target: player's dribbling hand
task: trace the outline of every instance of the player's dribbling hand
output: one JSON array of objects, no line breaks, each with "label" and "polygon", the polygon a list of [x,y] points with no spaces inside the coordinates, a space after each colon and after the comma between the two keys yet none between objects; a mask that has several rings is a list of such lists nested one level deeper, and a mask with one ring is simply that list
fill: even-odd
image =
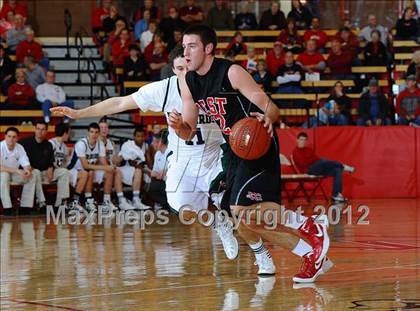
[{"label": "player's dribbling hand", "polygon": [[268,117],[261,113],[257,112],[251,112],[250,115],[256,117],[258,121],[264,123],[264,127],[267,128],[267,132],[272,138],[273,134],[273,126],[270,119]]},{"label": "player's dribbling hand", "polygon": [[182,123],[183,123],[182,117],[180,113],[174,109],[173,109],[171,113],[169,114],[168,123],[169,126],[176,130],[180,128]]},{"label": "player's dribbling hand", "polygon": [[77,119],[78,117],[78,111],[74,109],[67,107],[62,106],[59,106],[51,108],[50,109],[51,112],[59,115],[60,116],[66,116],[73,119]]}]

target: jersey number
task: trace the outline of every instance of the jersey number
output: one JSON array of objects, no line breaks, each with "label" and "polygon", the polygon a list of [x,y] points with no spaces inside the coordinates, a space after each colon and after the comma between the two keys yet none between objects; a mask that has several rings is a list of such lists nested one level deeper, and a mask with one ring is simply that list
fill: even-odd
[{"label": "jersey number", "polygon": [[[203,139],[202,134],[200,128],[197,128],[196,131],[196,136],[197,138],[196,145],[201,145],[205,143],[205,141]],[[194,142],[192,141],[185,141],[186,145],[194,145]]]}]

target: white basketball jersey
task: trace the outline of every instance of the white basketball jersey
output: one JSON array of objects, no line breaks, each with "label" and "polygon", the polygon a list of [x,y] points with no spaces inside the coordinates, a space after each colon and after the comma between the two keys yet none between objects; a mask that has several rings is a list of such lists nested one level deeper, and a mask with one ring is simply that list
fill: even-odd
[{"label": "white basketball jersey", "polygon": [[139,163],[144,162],[146,161],[145,156],[145,154],[143,150],[146,150],[145,146],[145,142],[142,147],[142,148],[135,144],[134,140],[129,140],[123,144],[119,153],[119,154],[125,161],[131,160],[135,161]]},{"label": "white basketball jersey", "polygon": [[[196,157],[203,157],[206,162],[208,157],[219,156],[220,145],[224,143],[224,139],[222,135],[219,127],[211,116],[207,116],[204,112],[200,111],[197,124],[197,133],[191,141],[186,141],[179,138],[173,129],[169,127],[168,145],[168,149],[174,152],[172,159]],[[147,111],[164,112],[168,120],[169,113],[175,110],[182,113],[182,102],[177,76],[148,84],[142,87],[135,93],[132,96],[139,108],[143,111]]]},{"label": "white basketball jersey", "polygon": [[[112,141],[108,138],[106,139],[106,143],[104,143],[105,148],[106,158],[108,162],[108,164],[112,165],[112,160],[114,153],[114,145]],[[104,142],[102,141],[101,141],[102,143]]]},{"label": "white basketball jersey", "polygon": [[90,145],[87,138],[81,138],[76,144],[73,153],[72,159],[69,165],[69,169],[74,168],[79,170],[83,168],[82,163],[81,165],[80,157],[85,157],[89,164],[93,165],[97,164],[100,157],[106,157],[105,147],[103,143],[98,139],[94,145]]},{"label": "white basketball jersey", "polygon": [[57,138],[53,138],[49,140],[53,148],[55,162],[54,160],[54,165],[56,168],[60,168],[64,167],[68,154],[68,149],[65,143],[60,143],[55,139]]}]

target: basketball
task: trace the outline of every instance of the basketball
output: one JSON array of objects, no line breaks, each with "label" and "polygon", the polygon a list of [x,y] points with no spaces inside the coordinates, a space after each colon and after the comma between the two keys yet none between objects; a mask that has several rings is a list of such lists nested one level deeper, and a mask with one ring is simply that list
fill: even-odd
[{"label": "basketball", "polygon": [[253,160],[257,159],[261,157],[269,150],[271,143],[271,136],[267,133],[267,129],[265,128],[263,123],[258,121],[257,118],[252,117],[248,117],[241,120],[235,123],[233,127],[229,138],[229,142],[232,149],[235,154],[239,157],[243,159],[249,160]]}]

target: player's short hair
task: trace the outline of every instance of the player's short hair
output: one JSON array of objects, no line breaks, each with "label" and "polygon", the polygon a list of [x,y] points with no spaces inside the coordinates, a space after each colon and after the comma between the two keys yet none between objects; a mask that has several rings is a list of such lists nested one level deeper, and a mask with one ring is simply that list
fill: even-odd
[{"label": "player's short hair", "polygon": [[144,133],[144,135],[146,131],[145,131],[144,127],[140,126],[138,126],[134,129],[133,136],[137,135],[135,134],[139,132],[141,133]]},{"label": "player's short hair", "polygon": [[35,128],[38,124],[42,124],[46,126],[47,129],[48,127],[48,123],[41,119],[39,119],[35,121],[34,124]]},{"label": "player's short hair", "polygon": [[301,137],[308,138],[308,134],[304,132],[300,132],[299,134],[298,132],[297,138],[299,139]]},{"label": "player's short hair", "polygon": [[91,122],[93,123],[90,123],[88,127],[88,131],[91,129],[97,129],[99,131],[100,129],[99,124],[95,122]]},{"label": "player's short hair", "polygon": [[181,44],[177,44],[172,50],[169,55],[169,64],[170,64],[173,69],[174,67],[174,61],[175,59],[184,57],[184,52],[183,48]]},{"label": "player's short hair", "polygon": [[217,41],[217,37],[216,33],[214,29],[206,25],[200,24],[197,25],[193,25],[189,26],[184,32],[184,35],[197,35],[201,38],[200,39],[203,44],[204,48],[209,44],[212,43],[213,45],[212,55],[215,55],[216,51]]},{"label": "player's short hair", "polygon": [[65,123],[61,123],[55,126],[55,135],[59,137],[63,136],[64,134],[69,132],[70,129],[69,124]]},{"label": "player's short hair", "polygon": [[107,117],[105,116],[103,117],[99,120],[98,124],[103,123],[109,123],[107,121]]},{"label": "player's short hair", "polygon": [[169,144],[168,143],[168,135],[169,133],[167,129],[164,129],[159,132],[159,133],[154,135],[155,139],[159,140],[159,141],[165,145]]},{"label": "player's short hair", "polygon": [[5,132],[5,135],[7,135],[9,131],[15,132],[18,136],[19,134],[19,130],[15,127],[8,127]]}]

